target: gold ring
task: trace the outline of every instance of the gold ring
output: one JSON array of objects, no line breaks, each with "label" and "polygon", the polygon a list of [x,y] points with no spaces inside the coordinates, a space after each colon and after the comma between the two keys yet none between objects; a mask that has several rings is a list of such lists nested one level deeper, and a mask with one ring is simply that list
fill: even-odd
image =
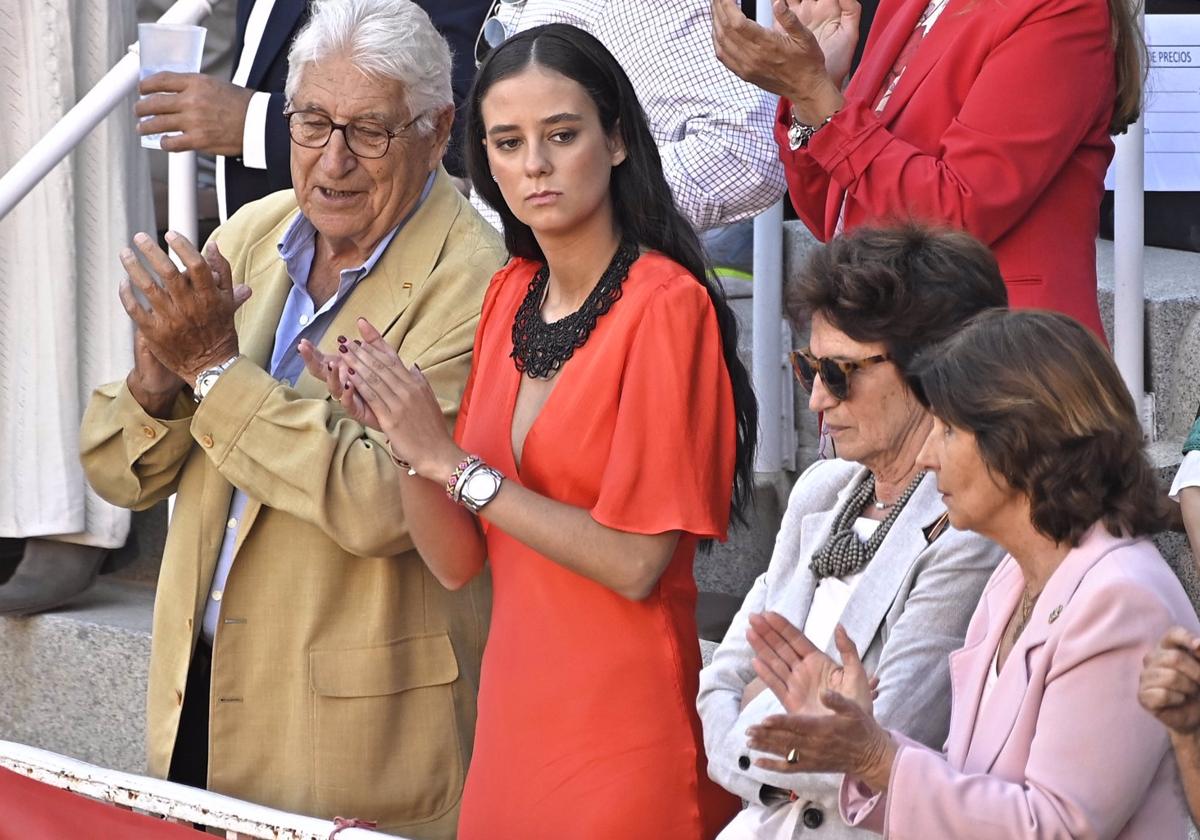
[{"label": "gold ring", "polygon": [[786,762],[793,765],[797,763],[799,758],[798,753],[796,747],[789,750],[786,756]]}]

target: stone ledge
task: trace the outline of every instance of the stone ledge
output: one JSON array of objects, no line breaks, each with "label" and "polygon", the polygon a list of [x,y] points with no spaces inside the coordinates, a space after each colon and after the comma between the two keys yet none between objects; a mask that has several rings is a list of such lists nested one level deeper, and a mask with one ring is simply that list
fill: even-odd
[{"label": "stone ledge", "polygon": [[144,773],[144,713],[154,592],[148,586],[102,578],[91,590],[61,610],[26,618],[0,618],[0,672],[6,676],[0,695],[0,740],[14,741],[74,757],[87,762],[131,773]]},{"label": "stone ledge", "polygon": [[[1191,424],[1200,392],[1195,372],[1200,365],[1200,270],[1200,253],[1159,248],[1147,247],[1144,253],[1146,372],[1145,389],[1156,394],[1156,436],[1164,439],[1184,437]],[[1102,319],[1111,342],[1113,331],[1114,264],[1112,241],[1097,240],[1098,296]]]},{"label": "stone ledge", "polygon": [[726,543],[716,543],[705,553],[698,552],[694,564],[694,577],[700,591],[722,593],[742,598],[749,590],[756,578],[767,568],[794,477],[781,471],[773,474],[758,474],[755,479],[754,504],[748,513],[749,525],[731,525]]}]

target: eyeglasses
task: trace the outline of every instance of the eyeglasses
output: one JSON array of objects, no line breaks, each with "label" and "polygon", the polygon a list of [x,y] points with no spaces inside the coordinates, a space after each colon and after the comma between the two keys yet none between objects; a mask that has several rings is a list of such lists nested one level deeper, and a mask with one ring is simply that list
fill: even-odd
[{"label": "eyeglasses", "polygon": [[394,130],[390,130],[380,123],[368,120],[353,120],[347,123],[336,123],[325,114],[309,111],[288,111],[283,114],[288,121],[290,137],[296,144],[306,148],[322,148],[328,144],[334,130],[341,130],[349,150],[358,157],[366,159],[377,159],[383,157],[389,149],[391,140],[405,132],[425,114],[419,114],[407,123]]},{"label": "eyeglasses", "polygon": [[499,10],[502,5],[517,8],[524,6],[526,0],[494,0],[480,30],[475,43],[475,61],[477,69],[491,51],[502,44],[512,34],[499,17]]},{"label": "eyeglasses", "polygon": [[891,360],[890,356],[886,354],[874,355],[860,360],[846,361],[825,357],[818,358],[813,356],[807,347],[790,353],[790,357],[794,374],[806,392],[812,392],[816,375],[820,375],[822,382],[831,395],[840,402],[846,400],[849,395],[850,377],[855,371]]}]

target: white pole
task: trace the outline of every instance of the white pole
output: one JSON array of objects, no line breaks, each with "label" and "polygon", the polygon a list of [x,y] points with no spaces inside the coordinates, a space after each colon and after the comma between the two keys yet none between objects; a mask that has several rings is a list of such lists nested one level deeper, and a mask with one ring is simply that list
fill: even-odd
[{"label": "white pole", "polygon": [[752,315],[752,374],[754,391],[757,396],[760,433],[755,466],[756,472],[767,473],[782,470],[782,360],[784,351],[780,326],[782,315],[782,233],[783,211],[781,201],[757,216],[754,223],[753,282]]},{"label": "white pole", "polygon": [[[31,190],[101,121],[135,88],[138,80],[139,61],[135,46],[89,92],[54,125],[40,141],[0,178],[0,219],[4,218],[11,210]],[[179,0],[158,19],[162,23],[196,23],[210,14],[213,4],[222,0]]]},{"label": "white pole", "polygon": [[[168,154],[168,228],[186,237],[199,248],[197,213],[197,156],[195,152],[177,152]],[[170,255],[179,268],[183,268],[182,262],[172,250]]]},{"label": "white pole", "polygon": [[[1144,240],[1144,149],[1143,116],[1116,138],[1116,169],[1114,199],[1114,357],[1140,416],[1144,390],[1144,285],[1143,262]],[[1144,32],[1144,11],[1139,3],[1139,26]]]},{"label": "white pole", "polygon": [[[783,347],[781,334],[782,306],[783,205],[781,200],[754,219],[752,325],[752,376],[753,388],[758,402],[759,438],[755,464],[756,473],[770,473],[780,471],[783,465],[782,438]],[[756,6],[756,21],[767,28],[775,26],[771,3],[760,0]]]}]

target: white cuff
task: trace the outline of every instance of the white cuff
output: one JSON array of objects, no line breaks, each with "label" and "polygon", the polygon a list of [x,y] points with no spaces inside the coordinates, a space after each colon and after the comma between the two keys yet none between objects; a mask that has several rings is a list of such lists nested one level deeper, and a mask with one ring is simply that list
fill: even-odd
[{"label": "white cuff", "polygon": [[246,168],[267,169],[265,133],[267,114],[272,94],[265,92],[255,92],[249,102],[246,113],[243,136],[242,163]]},{"label": "white cuff", "polygon": [[1200,451],[1191,451],[1186,454],[1177,472],[1170,490],[1170,498],[1178,503],[1180,490],[1187,487],[1200,486]]}]

